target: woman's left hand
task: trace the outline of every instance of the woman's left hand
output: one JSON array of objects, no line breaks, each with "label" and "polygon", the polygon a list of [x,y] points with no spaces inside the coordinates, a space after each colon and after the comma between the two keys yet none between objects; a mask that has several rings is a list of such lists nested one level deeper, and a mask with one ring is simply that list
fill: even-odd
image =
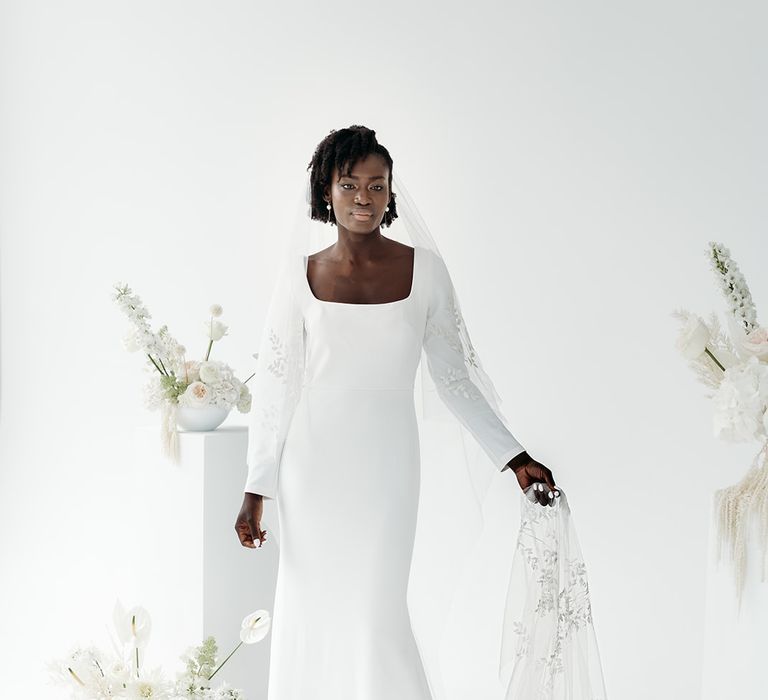
[{"label": "woman's left hand", "polygon": [[546,506],[553,506],[560,494],[555,484],[554,477],[550,469],[544,465],[531,458],[519,466],[513,468],[521,489],[524,490],[534,483],[533,492],[539,504]]}]

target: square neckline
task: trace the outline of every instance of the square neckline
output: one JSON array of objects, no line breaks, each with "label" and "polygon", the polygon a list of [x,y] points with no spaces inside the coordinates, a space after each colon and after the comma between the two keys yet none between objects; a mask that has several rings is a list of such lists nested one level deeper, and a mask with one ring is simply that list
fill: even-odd
[{"label": "square neckline", "polygon": [[308,255],[303,255],[304,265],[303,284],[310,298],[319,303],[340,306],[369,307],[376,307],[391,306],[397,304],[406,302],[412,298],[414,294],[417,278],[417,267],[419,256],[417,252],[419,246],[413,246],[414,250],[413,257],[413,263],[411,277],[411,284],[408,296],[401,299],[388,302],[374,302],[370,303],[362,302],[344,302],[323,300],[316,297],[311,288],[307,277],[308,263]]}]

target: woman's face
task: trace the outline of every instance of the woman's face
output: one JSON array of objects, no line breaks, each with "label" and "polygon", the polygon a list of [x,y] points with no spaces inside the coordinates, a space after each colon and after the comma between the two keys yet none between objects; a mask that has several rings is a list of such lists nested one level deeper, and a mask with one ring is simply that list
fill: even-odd
[{"label": "woman's face", "polygon": [[377,154],[369,154],[366,158],[356,162],[349,175],[339,176],[338,168],[334,168],[331,179],[331,184],[325,188],[326,201],[330,200],[338,226],[344,228],[353,233],[372,232],[379,227],[390,199],[388,180],[389,176],[389,168],[384,158]]}]

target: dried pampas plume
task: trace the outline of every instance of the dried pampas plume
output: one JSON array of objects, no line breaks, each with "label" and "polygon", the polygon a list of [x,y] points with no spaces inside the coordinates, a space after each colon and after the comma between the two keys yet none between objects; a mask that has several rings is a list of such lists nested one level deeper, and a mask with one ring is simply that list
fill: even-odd
[{"label": "dried pampas plume", "polygon": [[747,549],[750,527],[754,521],[757,532],[757,541],[762,554],[761,567],[761,581],[765,582],[767,573],[766,568],[766,553],[768,549],[768,440],[756,456],[749,471],[739,482],[726,488],[716,491],[714,497],[714,512],[717,528],[717,562],[721,561],[723,545],[727,547],[735,571],[738,600],[738,610],[740,614],[747,564]]},{"label": "dried pampas plume", "polygon": [[164,401],[161,407],[161,443],[163,455],[170,458],[174,464],[180,464],[177,425],[177,404],[166,401]]}]

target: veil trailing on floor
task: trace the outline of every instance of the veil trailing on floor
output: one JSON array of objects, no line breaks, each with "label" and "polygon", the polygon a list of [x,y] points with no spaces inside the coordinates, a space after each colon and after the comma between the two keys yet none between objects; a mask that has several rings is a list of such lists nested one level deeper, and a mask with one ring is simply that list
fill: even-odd
[{"label": "veil trailing on floor", "polygon": [[[540,506],[530,487],[523,493],[514,474],[495,465],[469,432],[445,406],[422,357],[415,395],[422,459],[422,500],[427,489],[454,486],[466,497],[457,510],[453,531],[433,531],[428,547],[431,553],[445,543],[448,562],[434,599],[441,601],[436,616],[444,627],[432,636],[436,643],[428,651],[414,628],[435,700],[454,697],[445,691],[462,642],[476,632],[477,622],[473,617],[473,582],[483,573],[474,569],[472,552],[484,542],[484,512],[494,478],[499,480],[507,498],[520,514],[520,531],[504,533],[502,549],[493,549],[494,560],[507,563],[506,596],[494,622],[500,629],[496,667],[503,700],[605,700],[606,696],[592,618],[586,571],[564,490],[553,506]],[[296,201],[295,222],[284,244],[278,286],[273,290],[258,356],[259,360],[252,387],[254,419],[262,431],[258,440],[249,441],[249,464],[276,457],[278,465],[281,451],[302,386],[305,357],[305,331],[298,301],[299,287],[290,281],[306,275],[304,257],[331,245],[337,241],[337,227],[311,219],[311,182],[308,173]],[[393,189],[398,215],[389,227],[382,226],[382,235],[406,244],[425,248],[443,257],[400,177],[393,169]],[[468,376],[508,430],[509,425],[500,408],[501,400],[474,349],[455,289],[452,284],[455,326]],[[276,483],[264,493],[268,500],[276,495]],[[455,535],[461,548],[458,552],[452,542]],[[413,566],[417,565],[418,534]]]}]

